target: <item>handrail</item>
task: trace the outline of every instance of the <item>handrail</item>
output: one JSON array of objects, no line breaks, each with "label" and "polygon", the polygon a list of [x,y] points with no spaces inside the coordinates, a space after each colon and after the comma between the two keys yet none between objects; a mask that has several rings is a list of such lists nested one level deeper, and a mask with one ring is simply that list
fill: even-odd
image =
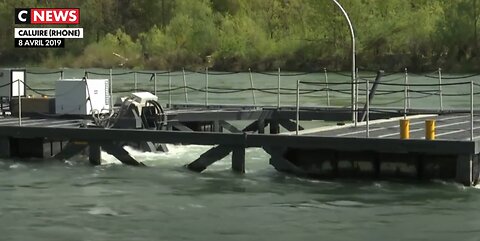
[{"label": "handrail", "polygon": [[[143,71],[133,70],[117,73],[113,72],[112,75],[117,76],[138,74],[147,75],[152,75],[155,73],[159,76],[168,77],[169,75],[172,77],[183,76],[183,71],[185,71],[185,75],[190,75],[197,74],[204,75],[206,71],[186,70],[179,69],[181,70],[157,71]],[[231,72],[213,71],[209,70],[209,75],[225,76],[239,74],[247,74],[249,73],[270,76],[278,76],[278,70],[270,72],[256,71],[252,70]],[[313,74],[324,74],[328,69],[324,68],[320,70],[300,72],[281,72],[280,77],[288,77],[305,76]],[[34,75],[46,75],[61,74],[67,71],[64,67],[59,70],[49,71],[36,71],[27,69],[26,73]],[[442,80],[455,80],[466,79],[480,76],[480,73],[476,73],[467,75],[452,76],[448,76],[443,73],[441,75]],[[432,79],[439,79],[439,73],[437,68],[437,70],[424,73],[418,73],[408,72],[412,76],[422,77]],[[98,72],[90,70],[85,70],[85,74],[88,74],[102,76],[110,76],[109,72]],[[330,71],[327,73],[345,77],[351,77],[351,75],[344,72],[334,71]],[[402,71],[396,71],[394,72],[385,72],[384,77],[405,73]],[[399,76],[398,78],[386,79],[382,82],[388,82],[403,79]],[[359,72],[376,72],[376,70],[363,69],[359,68]],[[364,79],[375,78],[377,75],[370,75],[368,76],[363,76]]]},{"label": "handrail", "polygon": [[[143,83],[144,76],[141,79],[139,75],[150,75],[153,83],[153,91],[164,98],[170,107],[173,103],[172,96],[178,101],[177,96],[184,95],[185,103],[189,103],[188,92],[197,93],[195,97],[198,101],[198,93],[205,93],[205,105],[209,105],[209,95],[225,95],[236,93],[250,92],[254,107],[263,104],[258,102],[257,93],[264,95],[277,95],[276,107],[280,107],[280,101],[281,95],[288,96],[299,95],[299,106],[300,104],[300,96],[305,97],[311,100],[315,99],[325,101],[327,106],[331,106],[333,101],[337,103],[345,103],[346,95],[350,95],[352,83],[340,76],[346,75],[341,72],[328,71],[325,67],[323,71],[288,73],[290,72],[282,72],[278,68],[276,73],[256,72],[250,69],[246,72],[213,72],[206,67],[203,71],[181,70],[181,72],[163,71],[128,71],[115,73],[112,69],[108,74],[97,70],[93,71],[85,70],[85,76],[104,75],[109,75],[111,85],[109,93],[112,99],[114,93],[122,93],[152,90]],[[433,74],[420,75],[409,72],[405,68],[403,76],[393,76],[402,74],[398,72],[388,73],[383,76],[391,76],[378,84],[377,96],[390,96],[380,100],[374,105],[379,106],[401,106],[403,101],[403,113],[405,117],[411,107],[410,102],[418,99],[440,97],[440,111],[444,109],[443,97],[475,95],[480,95],[480,92],[467,93],[466,89],[456,88],[447,88],[471,84],[475,87],[480,85],[471,81],[442,81],[446,79],[451,80],[456,79],[447,75],[446,78],[439,68],[436,73],[438,82],[413,82],[418,78],[430,78]],[[245,82],[244,87],[219,87],[210,85],[209,76],[214,75],[221,76],[237,74],[245,78],[242,74],[248,74],[249,86]],[[255,86],[253,74],[277,76],[277,85],[270,87]],[[353,83],[361,88],[356,89],[358,94],[355,98],[366,95],[365,85],[370,85],[373,76],[367,73]],[[187,76],[194,75],[197,80],[199,76],[194,74],[205,74],[205,87],[198,87],[198,83],[194,86],[190,86],[187,82]],[[298,86],[294,87],[289,84],[290,79],[281,80],[282,77],[290,77],[308,75],[313,74],[314,81],[299,80]],[[116,76],[124,76],[131,75],[121,80],[132,78],[132,88],[128,88],[129,84],[124,87],[113,88]],[[59,71],[40,72],[27,70],[28,74],[37,75],[59,74],[62,80],[68,71],[63,69]],[[49,88],[35,88],[25,85],[28,90],[43,95],[55,89]],[[183,84],[175,84],[171,79],[176,76],[181,76]],[[457,79],[477,76],[475,75],[461,76]],[[410,74],[419,77],[412,77],[413,81],[409,81]],[[358,108],[354,110],[357,115],[361,112]],[[398,96],[403,92],[403,97]],[[315,94],[322,92],[326,94]],[[368,104],[372,105],[370,99]],[[391,99],[391,102],[384,100]],[[337,101],[340,97],[342,101]]]},{"label": "handrail", "polygon": [[471,93],[470,98],[470,141],[473,141],[474,139],[474,84],[472,80],[470,83],[470,89]]}]

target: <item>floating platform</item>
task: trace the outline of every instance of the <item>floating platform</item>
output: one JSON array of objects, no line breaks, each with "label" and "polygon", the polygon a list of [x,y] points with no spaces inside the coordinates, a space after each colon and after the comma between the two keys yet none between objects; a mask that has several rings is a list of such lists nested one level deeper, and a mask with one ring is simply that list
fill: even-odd
[{"label": "floating platform", "polygon": [[[431,110],[431,115],[411,117],[411,139],[405,140],[399,138],[399,119],[404,114],[398,109],[382,109],[370,126],[370,137],[366,137],[366,127],[362,122],[356,127],[350,124],[310,130],[301,130],[297,136],[292,133],[296,127],[294,121],[296,111],[287,107],[279,108],[237,108],[233,106],[217,108],[190,107],[187,109],[177,106],[164,112],[167,118],[166,128],[162,130],[100,128],[89,125],[91,120],[79,118],[64,119],[45,117],[33,117],[23,118],[21,127],[18,118],[12,117],[0,118],[0,152],[3,157],[36,157],[65,159],[81,152],[88,155],[91,163],[97,165],[101,163],[100,149],[112,154],[125,164],[142,166],[141,161],[133,159],[122,147],[128,143],[143,142],[160,143],[210,145],[215,146],[186,166],[191,170],[201,172],[213,163],[232,153],[232,169],[236,172],[245,173],[245,149],[252,147],[262,148],[271,155],[270,164],[280,171],[318,178],[410,178],[423,180],[435,178],[453,180],[466,185],[478,183],[479,173],[479,140],[469,140],[469,116],[456,110],[444,111],[438,116],[438,111]],[[349,110],[344,108],[307,108],[300,111],[301,120],[324,120],[347,121]],[[423,126],[425,119],[437,119],[437,140],[424,140]],[[251,120],[244,128],[235,127],[230,121]],[[480,134],[480,127],[474,129],[476,135]],[[413,114],[421,111],[410,110]],[[282,135],[281,127],[286,130]]]},{"label": "floating platform", "polygon": [[[410,140],[400,139],[400,129],[399,118],[376,121],[369,126],[369,134],[368,138],[365,123],[361,123],[356,127],[352,124],[340,127],[329,127],[311,130],[301,131],[302,136],[315,139],[318,145],[313,148],[309,147],[287,147],[282,150],[274,163],[277,169],[321,178],[354,177],[437,179],[446,179],[455,180],[466,185],[470,185],[478,182],[479,172],[478,166],[479,142],[477,138],[470,140],[470,116],[465,114],[450,114],[446,115],[425,115],[409,117],[410,123]],[[425,140],[425,120],[436,119],[436,140]],[[475,136],[480,135],[480,127],[476,126],[473,131]],[[478,123],[480,119],[476,117],[473,122]]]}]

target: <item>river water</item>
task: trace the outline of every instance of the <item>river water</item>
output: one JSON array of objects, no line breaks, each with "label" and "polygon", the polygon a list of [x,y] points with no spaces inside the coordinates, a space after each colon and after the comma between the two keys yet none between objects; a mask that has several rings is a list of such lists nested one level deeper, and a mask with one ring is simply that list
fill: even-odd
[{"label": "river water", "polygon": [[[472,240],[480,240],[480,220],[477,216],[480,190],[442,181],[417,182],[368,180],[345,180],[323,181],[307,179],[276,172],[268,163],[269,156],[260,149],[247,149],[246,175],[236,175],[231,172],[228,157],[199,174],[188,171],[183,166],[211,147],[205,146],[181,146],[169,145],[170,153],[143,153],[129,149],[133,156],[147,164],[147,168],[125,167],[103,152],[103,166],[90,167],[84,156],[65,161],[44,160],[0,160],[0,167],[0,233],[1,240],[209,240]],[[209,76],[209,87],[227,87],[242,88],[250,86],[248,73],[222,76]],[[222,94],[209,94],[209,103],[253,104],[251,91]],[[52,89],[54,81],[59,75],[29,75],[27,82],[33,88]],[[282,87],[295,88],[297,79],[323,82],[324,74],[311,74],[304,76],[281,77]],[[253,74],[256,88],[276,88],[278,81],[276,76]],[[403,106],[402,92],[375,98],[375,105]],[[318,92],[302,98],[302,105],[326,105],[326,92]],[[445,97],[444,106],[452,108],[468,106],[468,96]],[[133,87],[132,78],[114,75],[114,91]],[[438,95],[420,99],[412,98],[412,106],[417,107],[438,105]],[[277,95],[256,93],[257,104],[277,104]],[[331,102],[335,105],[348,105],[349,95],[331,92]],[[188,84],[203,88],[205,81],[205,75],[187,75]],[[447,93],[469,93],[469,87],[454,86],[443,90]],[[412,83],[434,83],[438,80],[422,76],[410,77]],[[189,92],[189,101],[203,103],[206,94]],[[152,87],[149,74],[137,79],[142,88]],[[281,95],[281,105],[295,104],[295,95]],[[66,70],[65,77],[83,77],[83,70]],[[168,87],[168,77],[157,77],[158,90]],[[185,102],[182,88],[172,96],[172,102]],[[387,76],[385,81],[403,83],[403,74]],[[331,74],[328,81],[335,82],[348,81],[348,77]],[[172,78],[172,86],[181,86],[184,78],[180,75]],[[158,94],[163,102],[168,102],[168,93]],[[329,123],[316,122],[310,126],[325,125]],[[394,87],[380,87],[380,93],[383,88],[390,90]]]}]

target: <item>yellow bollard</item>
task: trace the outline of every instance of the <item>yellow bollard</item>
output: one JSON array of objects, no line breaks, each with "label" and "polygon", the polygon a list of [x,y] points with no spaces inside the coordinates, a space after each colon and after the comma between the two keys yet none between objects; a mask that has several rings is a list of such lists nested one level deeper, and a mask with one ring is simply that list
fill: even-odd
[{"label": "yellow bollard", "polygon": [[410,137],[410,120],[408,119],[401,119],[400,122],[400,138],[403,139],[409,139]]},{"label": "yellow bollard", "polygon": [[435,120],[431,119],[433,120],[426,120],[425,123],[425,139],[428,140],[435,140],[436,133],[435,132],[435,128],[436,128],[435,124]]}]

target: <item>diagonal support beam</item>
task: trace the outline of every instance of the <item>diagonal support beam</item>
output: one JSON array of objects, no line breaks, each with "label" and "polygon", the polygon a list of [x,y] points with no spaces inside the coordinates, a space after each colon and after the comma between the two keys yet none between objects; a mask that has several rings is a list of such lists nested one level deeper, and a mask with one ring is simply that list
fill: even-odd
[{"label": "diagonal support beam", "polygon": [[115,144],[103,143],[101,146],[103,150],[107,152],[109,154],[114,156],[115,157],[124,164],[132,166],[145,166],[144,164],[135,160],[122,146]]},{"label": "diagonal support beam", "polygon": [[256,121],[255,121],[250,124],[243,129],[242,132],[255,132],[264,133],[264,129],[269,123],[268,121],[262,120],[258,120]]},{"label": "diagonal support beam", "polygon": [[144,151],[145,152],[155,152],[157,151],[157,147],[153,144],[155,143],[149,142],[140,142],[139,144],[140,150]]},{"label": "diagonal support beam", "polygon": [[186,167],[191,170],[196,172],[200,172],[204,171],[207,167],[216,162],[229,155],[232,150],[232,147],[220,145],[217,146],[210,149],[193,162],[187,165]]},{"label": "diagonal support beam", "polygon": [[254,132],[258,131],[259,127],[259,121],[254,121],[254,122],[250,124],[241,131],[245,132]]},{"label": "diagonal support beam", "polygon": [[157,148],[156,150],[160,152],[167,152],[169,151],[167,145],[165,144],[157,144]]},{"label": "diagonal support beam", "polygon": [[[256,131],[258,128],[258,121],[255,121],[243,129],[245,142],[244,140],[243,146],[235,146],[219,145],[214,147],[210,149],[206,152],[202,154],[199,158],[194,161],[186,166],[189,169],[193,171],[200,172],[204,171],[207,167],[220,160],[228,155],[233,151],[232,160],[232,170],[239,173],[245,173],[245,156],[246,140],[247,136],[246,131]],[[220,124],[225,124],[224,122]]]},{"label": "diagonal support beam", "polygon": [[67,143],[65,147],[63,147],[61,152],[54,156],[55,160],[56,159],[62,160],[69,159],[74,156],[79,154],[85,150],[88,146],[88,143],[84,142],[79,142],[71,141]]},{"label": "diagonal support beam", "polygon": [[[290,120],[281,119],[283,120],[279,120],[279,124],[289,131],[296,131],[296,123],[295,123]],[[301,126],[299,126],[299,130],[303,130],[305,129]]]},{"label": "diagonal support beam", "polygon": [[171,124],[171,126],[181,131],[189,132],[193,132],[193,130],[179,122],[175,122]]},{"label": "diagonal support beam", "polygon": [[224,120],[220,120],[219,122],[220,126],[221,126],[225,129],[229,131],[231,133],[239,133],[242,131],[240,130],[231,124]]}]

